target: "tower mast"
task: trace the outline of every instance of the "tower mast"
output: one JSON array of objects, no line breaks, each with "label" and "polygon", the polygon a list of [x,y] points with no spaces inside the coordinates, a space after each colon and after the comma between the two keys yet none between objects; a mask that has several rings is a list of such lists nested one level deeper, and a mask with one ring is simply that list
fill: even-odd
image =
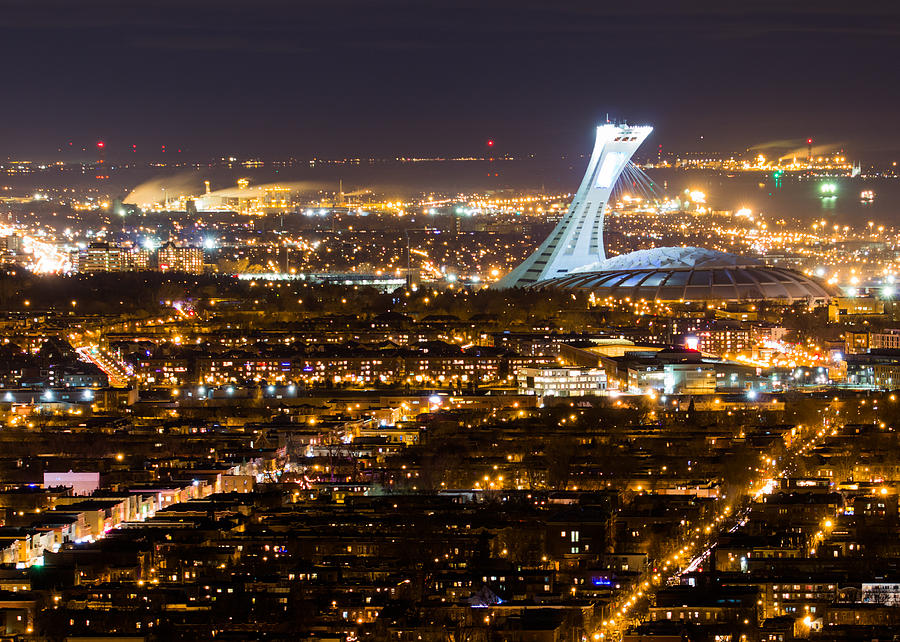
[{"label": "tower mast", "polygon": [[633,127],[607,123],[597,128],[594,148],[583,179],[565,215],[535,252],[493,286],[499,288],[526,287],[541,280],[558,277],[605,260],[603,228],[606,207],[616,182],[632,156],[652,130],[650,126]]}]

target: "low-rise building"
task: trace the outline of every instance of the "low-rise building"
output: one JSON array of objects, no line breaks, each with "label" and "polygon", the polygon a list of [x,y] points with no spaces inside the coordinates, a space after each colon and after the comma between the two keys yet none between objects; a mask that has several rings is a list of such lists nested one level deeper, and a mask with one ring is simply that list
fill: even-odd
[{"label": "low-rise building", "polygon": [[521,368],[516,372],[519,394],[525,395],[563,397],[573,397],[599,394],[606,391],[607,380],[605,371],[599,368],[587,369],[568,367],[546,367],[542,368]]}]

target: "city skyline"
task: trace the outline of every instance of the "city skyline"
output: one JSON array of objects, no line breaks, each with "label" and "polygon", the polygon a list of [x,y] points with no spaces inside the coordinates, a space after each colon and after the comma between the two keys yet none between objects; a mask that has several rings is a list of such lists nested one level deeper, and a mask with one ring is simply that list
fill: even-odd
[{"label": "city skyline", "polygon": [[135,0],[0,0],[0,48],[7,85],[0,114],[0,638],[14,642],[260,640],[283,642],[863,642],[900,639],[900,133],[895,113],[900,6],[825,2],[641,3],[442,0]]}]

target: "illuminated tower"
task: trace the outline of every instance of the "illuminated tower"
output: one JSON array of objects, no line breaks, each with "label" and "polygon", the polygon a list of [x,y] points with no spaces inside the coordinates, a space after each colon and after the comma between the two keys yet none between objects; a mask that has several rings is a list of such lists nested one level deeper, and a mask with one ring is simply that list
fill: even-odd
[{"label": "illuminated tower", "polygon": [[606,124],[597,128],[595,145],[582,182],[565,215],[535,252],[496,284],[497,288],[525,287],[542,280],[562,276],[574,270],[605,259],[603,226],[606,207],[616,181],[637,149],[652,130],[651,126],[631,127],[624,125]]}]

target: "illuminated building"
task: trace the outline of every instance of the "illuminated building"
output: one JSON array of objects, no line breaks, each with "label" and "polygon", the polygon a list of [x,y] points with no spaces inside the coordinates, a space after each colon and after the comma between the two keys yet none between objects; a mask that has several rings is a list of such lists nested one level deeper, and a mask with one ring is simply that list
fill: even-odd
[{"label": "illuminated building", "polygon": [[14,233],[4,237],[0,241],[2,243],[2,247],[8,252],[15,254],[19,253],[23,251],[23,236]]},{"label": "illuminated building", "polygon": [[105,242],[96,242],[91,244],[86,248],[79,250],[73,259],[74,268],[79,272],[87,273],[116,272],[134,270],[147,270],[149,266],[149,260],[150,254],[148,250],[141,248],[134,248],[130,249],[111,245]]},{"label": "illuminated building", "polygon": [[183,358],[163,358],[149,357],[137,363],[135,369],[141,382],[146,384],[169,385],[183,385],[191,382],[190,364],[188,360]]},{"label": "illuminated building", "polygon": [[755,259],[699,248],[656,248],[651,250],[642,250],[603,261],[602,269],[579,272],[545,282],[539,285],[589,291],[598,299],[606,298],[663,301],[749,301],[756,300],[805,301],[815,305],[822,305],[832,297],[830,289],[812,278],[787,268],[767,266]]},{"label": "illuminated building", "polygon": [[728,323],[720,322],[714,323],[695,324],[699,327],[691,328],[691,334],[683,337],[685,343],[691,343],[696,339],[696,347],[688,346],[703,352],[717,355],[736,354],[751,347],[751,331],[749,327],[743,327],[740,323],[734,322]]},{"label": "illuminated building", "polygon": [[291,200],[292,190],[290,187],[278,186],[277,185],[266,188],[259,200],[260,208],[281,211],[291,206]]},{"label": "illuminated building", "polygon": [[202,248],[189,246],[185,247],[179,247],[170,242],[159,248],[157,255],[158,266],[161,271],[172,271],[192,273],[202,273],[203,269],[203,252]]},{"label": "illuminated building", "polygon": [[849,354],[858,353],[863,353],[873,350],[900,350],[900,330],[894,329],[887,329],[882,332],[859,332],[847,331],[845,334],[845,353]]},{"label": "illuminated building", "polygon": [[143,248],[133,248],[129,255],[129,259],[132,269],[140,271],[149,269],[150,255],[150,251]]},{"label": "illuminated building", "polygon": [[241,178],[237,182],[235,187],[211,191],[209,181],[205,181],[205,192],[192,199],[197,210],[202,212],[219,211],[235,211],[241,214],[262,214],[268,212],[282,212],[292,207],[292,199],[296,189],[288,185],[268,184],[251,186],[249,179]]},{"label": "illuminated building", "polygon": [[652,132],[652,127],[630,127],[623,125],[606,124],[597,128],[594,149],[582,182],[566,214],[536,251],[497,284],[499,288],[525,287],[540,281],[564,275],[583,266],[606,259],[603,237],[603,224],[606,207],[616,182],[640,144]]},{"label": "illuminated building", "polygon": [[663,247],[641,250],[606,259],[603,243],[603,225],[607,202],[620,175],[625,171],[630,158],[653,128],[607,125],[598,127],[594,149],[582,182],[566,214],[535,252],[496,284],[498,288],[521,287],[538,289],[548,287],[585,291],[597,299],[667,301],[735,302],[761,300],[776,300],[790,303],[802,301],[812,306],[825,304],[833,295],[830,289],[812,278],[786,268],[770,267],[755,259],[698,247]]},{"label": "illuminated building", "polygon": [[845,356],[847,367],[847,383],[862,388],[889,390],[895,390],[900,384],[900,354],[893,350],[888,349],[859,354],[849,354]]},{"label": "illuminated building", "polygon": [[715,365],[707,363],[687,363],[655,363],[651,365],[642,364],[628,369],[627,375],[628,389],[633,392],[640,392],[651,390],[666,394],[713,394],[716,390],[716,380]]},{"label": "illuminated building", "polygon": [[878,315],[884,314],[885,307],[884,301],[870,296],[866,297],[835,297],[830,301],[828,311],[829,322],[835,322],[848,319],[846,317]]},{"label": "illuminated building", "polygon": [[[174,352],[142,353],[133,356],[134,375],[144,384],[160,385],[164,384],[181,385],[189,383],[212,385],[234,384],[248,382],[321,384],[327,382],[351,385],[367,385],[375,383],[417,383],[430,382],[456,386],[505,380],[509,373],[525,368],[553,362],[551,357],[522,356],[499,349],[472,345],[466,350],[437,340],[419,344],[414,348],[364,346],[359,344],[323,345],[314,350],[304,351],[276,350],[270,354],[232,349],[215,354],[201,353],[187,347]],[[252,343],[258,343],[258,335]]]},{"label": "illuminated building", "polygon": [[129,268],[125,249],[116,247],[104,242],[91,243],[86,249],[79,251],[77,258],[77,268],[79,272],[88,273],[124,271]]},{"label": "illuminated building", "polygon": [[237,181],[238,191],[237,204],[237,211],[240,213],[245,213],[247,206],[247,197],[243,194],[247,191],[249,184],[248,179],[242,178]]},{"label": "illuminated building", "polygon": [[605,371],[601,369],[588,369],[565,367],[548,367],[546,368],[520,368],[516,373],[519,393],[525,395],[567,397],[594,395],[606,390],[607,379]]}]

